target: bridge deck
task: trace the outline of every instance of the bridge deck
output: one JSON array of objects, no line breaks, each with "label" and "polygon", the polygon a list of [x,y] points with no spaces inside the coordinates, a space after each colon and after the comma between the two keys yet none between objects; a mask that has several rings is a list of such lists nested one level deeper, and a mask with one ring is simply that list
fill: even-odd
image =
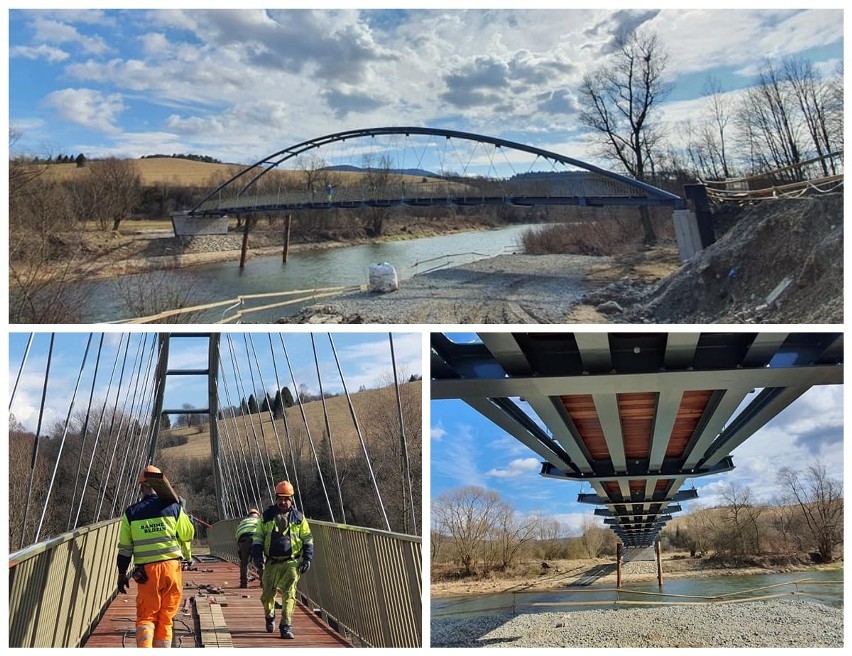
[{"label": "bridge deck", "polygon": [[[298,603],[293,622],[294,640],[282,640],[278,634],[277,625],[280,618],[280,610],[276,610],[276,632],[266,633],[260,601],[260,586],[257,580],[250,581],[247,589],[239,589],[239,568],[236,564],[209,557],[202,557],[193,564],[193,569],[183,572],[184,594],[183,604],[175,619],[175,646],[215,648],[306,647],[348,647],[353,646],[330,627],[315,613]],[[132,582],[127,595],[117,595],[83,647],[135,647],[135,611],[136,585]]]}]

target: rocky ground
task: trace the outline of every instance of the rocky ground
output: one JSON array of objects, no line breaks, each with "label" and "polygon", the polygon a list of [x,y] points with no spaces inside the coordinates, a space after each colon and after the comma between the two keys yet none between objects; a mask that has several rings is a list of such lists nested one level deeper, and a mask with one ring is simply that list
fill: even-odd
[{"label": "rocky ground", "polygon": [[431,623],[431,647],[507,647],[530,648],[560,647],[587,648],[637,647],[656,648],[681,647],[799,647],[843,647],[843,610],[801,600],[773,600],[742,603],[690,605],[648,608],[625,608],[563,612],[528,613],[433,619]]},{"label": "rocky ground", "polygon": [[389,293],[353,293],[304,310],[298,316],[281,319],[288,323],[790,323],[821,323],[838,324],[843,322],[843,197],[838,193],[792,199],[770,200],[735,212],[727,211],[718,217],[717,241],[689,262],[681,265],[674,244],[615,258],[591,258],[579,256],[531,256],[507,255],[401,280],[399,289]]}]

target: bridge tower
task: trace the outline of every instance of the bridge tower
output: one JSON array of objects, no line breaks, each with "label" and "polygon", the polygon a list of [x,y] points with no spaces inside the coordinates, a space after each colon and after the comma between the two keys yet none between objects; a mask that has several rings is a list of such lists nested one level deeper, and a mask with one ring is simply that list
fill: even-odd
[{"label": "bridge tower", "polygon": [[[220,517],[226,517],[223,492],[219,434],[217,421],[218,415],[218,383],[220,335],[216,333],[160,333],[158,337],[159,341],[159,349],[155,385],[155,401],[152,415],[151,428],[152,432],[147,462],[151,463],[154,459],[157,449],[162,415],[195,414],[208,416],[217,508]],[[208,389],[208,408],[163,408],[166,387],[169,376],[206,376]],[[200,338],[208,338],[208,360],[206,368],[194,369],[169,369],[168,364],[171,339]]]}]

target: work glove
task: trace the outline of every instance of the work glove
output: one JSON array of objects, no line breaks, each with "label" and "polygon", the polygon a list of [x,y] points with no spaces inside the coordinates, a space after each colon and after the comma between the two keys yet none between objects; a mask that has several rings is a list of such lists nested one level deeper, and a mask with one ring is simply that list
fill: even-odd
[{"label": "work glove", "polygon": [[125,573],[119,573],[118,578],[118,589],[120,593],[125,594],[127,593],[127,589],[129,585],[128,579]]},{"label": "work glove", "polygon": [[299,569],[300,573],[304,574],[305,573],[310,569],[311,565],[311,560],[303,559],[300,564]]}]

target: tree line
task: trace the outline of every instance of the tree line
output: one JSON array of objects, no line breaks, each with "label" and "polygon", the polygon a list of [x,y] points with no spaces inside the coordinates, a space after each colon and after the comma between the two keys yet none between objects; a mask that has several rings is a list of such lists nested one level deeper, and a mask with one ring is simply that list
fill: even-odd
[{"label": "tree line", "polygon": [[[809,561],[830,563],[837,557],[843,542],[843,496],[842,483],[828,475],[823,464],[814,461],[803,470],[782,469],[776,477],[777,492],[773,502],[758,502],[750,488],[730,484],[724,488],[722,505],[712,508],[694,507],[663,529],[659,536],[664,551],[687,551],[694,557],[743,558],[772,554],[790,556],[803,553]],[[565,522],[538,514],[522,514],[495,491],[476,486],[465,486],[441,494],[432,501],[431,563],[454,567],[460,576],[471,576],[493,571],[504,571],[524,560],[581,559],[615,555],[617,538],[614,532],[594,521],[590,511],[578,536]]]}]

